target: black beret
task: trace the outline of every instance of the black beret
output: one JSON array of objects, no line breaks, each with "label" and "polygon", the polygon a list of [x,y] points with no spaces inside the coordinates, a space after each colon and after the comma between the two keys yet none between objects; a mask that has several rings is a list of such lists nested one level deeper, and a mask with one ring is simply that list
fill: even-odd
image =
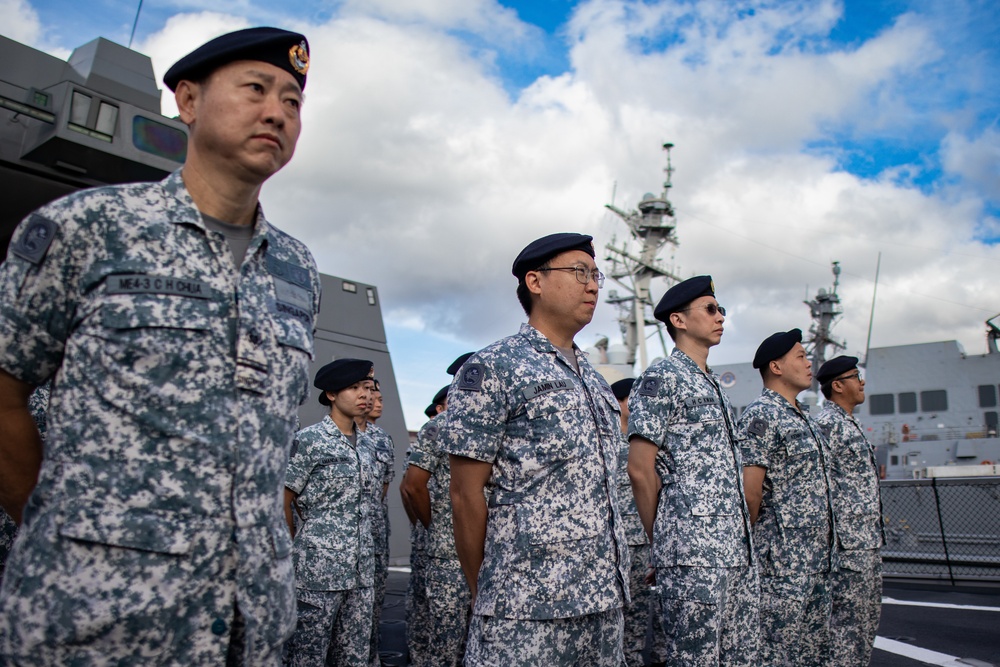
[{"label": "black beret", "polygon": [[329,406],[330,402],[324,392],[336,392],[365,379],[373,379],[374,366],[372,362],[367,360],[345,358],[336,360],[322,367],[315,375],[314,386],[323,391],[319,398],[321,404]]},{"label": "black beret", "polygon": [[617,381],[611,385],[612,392],[619,401],[626,399],[629,395],[632,388],[635,382],[635,378],[627,378]]},{"label": "black beret", "polygon": [[592,236],[573,233],[557,233],[543,237],[532,242],[519,253],[512,266],[512,274],[521,281],[527,272],[537,269],[548,260],[561,253],[572,250],[580,250],[595,258],[595,253]]},{"label": "black beret", "polygon": [[446,399],[451,385],[444,385],[435,395],[432,400],[432,402],[424,411],[429,418],[437,415],[436,406],[444,404]]},{"label": "black beret", "polygon": [[658,320],[667,323],[671,313],[678,311],[695,299],[704,296],[715,296],[714,289],[714,284],[711,276],[705,275],[690,278],[671,287],[662,297],[654,310],[654,317]]},{"label": "black beret", "polygon": [[823,364],[816,375],[817,381],[821,384],[825,384],[846,372],[856,368],[859,360],[857,357],[841,355],[828,361]]},{"label": "black beret", "polygon": [[289,72],[304,90],[306,82],[306,74],[309,68],[309,51],[307,39],[301,34],[270,27],[256,27],[229,33],[213,39],[177,61],[165,74],[163,81],[172,92],[182,79],[197,80],[211,73],[219,67],[237,60],[250,60],[266,62]]},{"label": "black beret", "polygon": [[786,332],[778,332],[773,334],[764,340],[757,349],[753,362],[753,368],[760,369],[766,366],[772,361],[780,358],[786,354],[796,343],[801,343],[802,339],[802,333],[800,329],[796,328]]},{"label": "black beret", "polygon": [[455,359],[447,369],[447,373],[453,376],[460,370],[462,366],[474,353],[472,351],[461,355]]}]

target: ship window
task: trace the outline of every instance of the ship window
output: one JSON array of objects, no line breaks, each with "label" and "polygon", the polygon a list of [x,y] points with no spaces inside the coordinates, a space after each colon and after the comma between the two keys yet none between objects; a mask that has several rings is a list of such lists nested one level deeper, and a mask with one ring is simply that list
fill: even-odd
[{"label": "ship window", "polygon": [[917,397],[915,392],[903,392],[898,395],[899,403],[899,412],[905,414],[917,412]]},{"label": "ship window", "polygon": [[894,413],[894,394],[880,394],[878,395],[872,395],[870,399],[870,415],[885,415]]},{"label": "ship window", "polygon": [[119,110],[117,106],[102,101],[99,106],[96,124],[94,129],[101,133],[114,136],[117,125],[118,113]]},{"label": "ship window", "polygon": [[993,385],[981,385],[978,387],[979,401],[979,406],[983,408],[990,407],[996,407],[997,403],[997,398],[996,387]]},{"label": "ship window", "polygon": [[988,411],[984,413],[986,425],[987,437],[994,438],[998,436],[998,413],[995,411]]},{"label": "ship window", "polygon": [[946,411],[948,407],[946,390],[932,390],[920,392],[921,411],[925,412],[933,412]]},{"label": "ship window", "polygon": [[899,459],[898,455],[893,455],[891,456],[890,457],[890,465],[895,466],[899,465]]},{"label": "ship window", "polygon": [[370,288],[366,288],[367,301],[370,306],[376,306],[376,301],[374,288],[368,287]]},{"label": "ship window", "polygon": [[134,146],[140,150],[181,164],[186,159],[187,135],[181,130],[137,115],[133,118],[132,141]]},{"label": "ship window", "polygon": [[70,114],[70,122],[77,125],[86,127],[92,101],[91,97],[80,92],[74,91],[72,98]]}]

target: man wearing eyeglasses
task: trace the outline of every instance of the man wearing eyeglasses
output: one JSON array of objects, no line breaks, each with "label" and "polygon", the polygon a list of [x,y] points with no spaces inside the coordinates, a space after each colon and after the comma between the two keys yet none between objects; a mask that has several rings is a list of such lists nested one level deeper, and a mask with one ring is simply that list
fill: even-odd
[{"label": "man wearing eyeglasses", "polygon": [[761,664],[812,667],[829,664],[830,573],[836,569],[835,534],[829,470],[830,454],[825,434],[797,399],[798,394],[812,386],[812,365],[801,343],[801,330],[774,333],[759,345],[752,366],[760,370],[764,387],[761,395],[748,406],[741,417],[737,430],[743,456],[745,493],[753,525],[753,535],[761,581]]},{"label": "man wearing eyeglasses", "polygon": [[832,574],[831,589],[832,600],[830,665],[848,667],[869,664],[880,615],[882,587],[882,567],[880,549],[884,544],[884,529],[881,508],[878,468],[873,449],[853,411],[865,400],[865,383],[857,366],[858,357],[839,356],[824,363],[817,374],[817,380],[827,401],[817,419],[830,443],[830,474],[836,522],[839,569]]},{"label": "man wearing eyeglasses", "polygon": [[659,607],[666,639],[666,664],[757,667],[759,642],[758,606],[759,582],[753,562],[750,519],[742,486],[742,457],[735,433],[736,413],[707,363],[709,350],[721,341],[726,310],[717,303],[711,276],[697,276],[671,287],[655,308],[654,316],[665,323],[676,348],[669,357],[651,366],[638,378],[629,399],[629,471],[639,515],[652,542],[652,561],[658,586]]},{"label": "man wearing eyeglasses", "polygon": [[464,363],[451,387],[446,419],[438,438],[450,456],[452,501],[457,552],[474,600],[465,658],[466,667],[486,665],[578,665],[620,667],[622,663],[623,604],[628,600],[628,549],[617,504],[616,473],[620,445],[619,406],[610,388],[574,343],[574,336],[592,319],[604,277],[597,268],[591,236],[565,233],[547,236],[528,245],[515,260],[511,271],[518,280],[517,295],[529,318],[518,333],[484,348]]}]

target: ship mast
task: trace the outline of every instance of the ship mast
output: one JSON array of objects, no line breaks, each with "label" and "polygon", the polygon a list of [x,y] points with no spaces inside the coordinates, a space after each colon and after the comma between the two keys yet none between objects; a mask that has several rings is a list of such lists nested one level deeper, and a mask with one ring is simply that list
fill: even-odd
[{"label": "ship mast", "polygon": [[[843,312],[840,307],[840,300],[837,292],[841,270],[838,260],[831,263],[834,280],[832,288],[829,292],[824,288],[819,288],[813,300],[804,302],[810,309],[813,322],[809,329],[809,337],[804,343],[805,349],[811,360],[814,375],[828,358],[827,348],[832,348],[833,355],[840,350],[846,349],[846,345],[832,336],[831,332],[834,322]],[[818,390],[818,384],[814,376],[812,390]]]},{"label": "ship mast", "polygon": [[667,352],[661,324],[652,317],[647,317],[647,307],[652,311],[653,305],[649,291],[650,281],[654,278],[665,278],[669,287],[680,281],[673,266],[668,269],[659,263],[657,256],[663,246],[671,244],[671,263],[678,244],[674,209],[668,197],[673,170],[670,159],[671,142],[662,145],[667,157],[666,177],[660,197],[646,193],[638,205],[638,211],[624,211],[611,204],[605,204],[607,208],[619,216],[629,228],[631,236],[618,247],[615,238],[605,247],[609,254],[605,258],[613,263],[608,274],[627,294],[621,295],[615,290],[610,290],[606,301],[617,306],[619,310],[619,322],[628,356],[627,363],[633,366],[638,351],[641,370],[648,366],[646,350],[646,327],[655,325],[665,356]]}]

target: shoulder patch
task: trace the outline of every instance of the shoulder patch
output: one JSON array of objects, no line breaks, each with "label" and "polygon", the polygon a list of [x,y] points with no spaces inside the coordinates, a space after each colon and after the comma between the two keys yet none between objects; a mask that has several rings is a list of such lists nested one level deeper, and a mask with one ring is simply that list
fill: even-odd
[{"label": "shoulder patch", "polygon": [[471,391],[482,391],[482,384],[485,374],[485,369],[482,363],[466,363],[461,370],[461,377],[458,383],[458,388]]},{"label": "shoulder patch", "polygon": [[638,395],[649,397],[653,397],[657,396],[661,383],[660,378],[649,377],[644,379],[638,390]]},{"label": "shoulder patch", "polygon": [[754,418],[749,425],[747,429],[748,432],[758,437],[764,437],[766,433],[768,424],[763,418]]},{"label": "shoulder patch", "polygon": [[436,438],[438,433],[439,428],[436,424],[427,426],[424,432],[425,437],[432,439]]},{"label": "shoulder patch", "polygon": [[10,246],[10,250],[17,256],[33,264],[40,264],[56,234],[57,226],[55,222],[34,214],[27,223],[25,230],[16,243]]}]

